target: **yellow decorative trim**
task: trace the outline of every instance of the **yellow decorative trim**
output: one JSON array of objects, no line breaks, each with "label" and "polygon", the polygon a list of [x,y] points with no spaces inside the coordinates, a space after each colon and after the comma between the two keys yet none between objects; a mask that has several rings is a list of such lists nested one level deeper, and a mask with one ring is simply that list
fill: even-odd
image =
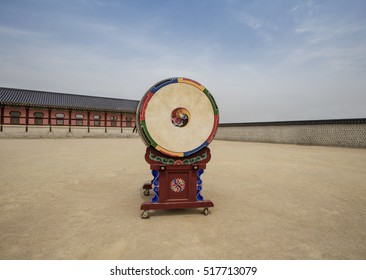
[{"label": "yellow decorative trim", "polygon": [[154,148],[157,150],[167,155],[175,157],[184,157],[184,153],[180,153],[172,152],[161,147],[161,146],[158,145]]},{"label": "yellow decorative trim", "polygon": [[206,90],[205,89],[205,87],[194,82],[193,82],[190,80],[182,78],[178,78],[178,83],[184,83],[189,84],[197,88],[202,91]]}]

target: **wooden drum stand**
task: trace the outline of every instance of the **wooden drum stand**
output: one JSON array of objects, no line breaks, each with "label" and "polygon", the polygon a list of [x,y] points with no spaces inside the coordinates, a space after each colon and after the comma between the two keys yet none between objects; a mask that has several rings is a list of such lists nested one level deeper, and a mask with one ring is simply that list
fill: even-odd
[{"label": "wooden drum stand", "polygon": [[210,160],[211,156],[209,148],[205,148],[189,157],[182,159],[174,157],[168,157],[151,147],[147,147],[145,156],[145,160],[149,163],[154,178],[151,183],[144,185],[145,195],[149,195],[149,189],[153,188],[154,196],[151,202],[146,202],[141,205],[142,214],[142,218],[148,218],[149,214],[148,210],[163,209],[198,208],[204,208],[203,214],[208,215],[208,208],[215,205],[209,200],[204,200],[200,193],[202,189],[202,181],[201,176],[204,172],[206,165]]}]

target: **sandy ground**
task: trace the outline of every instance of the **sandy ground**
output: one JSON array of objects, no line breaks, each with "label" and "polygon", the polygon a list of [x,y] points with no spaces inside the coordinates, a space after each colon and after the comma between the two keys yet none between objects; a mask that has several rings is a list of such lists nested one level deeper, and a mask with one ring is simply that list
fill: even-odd
[{"label": "sandy ground", "polygon": [[208,216],[201,215],[201,209],[189,209],[152,212],[150,219],[140,219],[140,204],[150,198],[143,196],[141,185],[151,178],[149,167],[143,159],[145,148],[140,139],[0,139],[0,259],[366,259],[366,149],[359,149],[215,141],[211,144],[212,158],[203,177],[203,196],[216,204]]}]

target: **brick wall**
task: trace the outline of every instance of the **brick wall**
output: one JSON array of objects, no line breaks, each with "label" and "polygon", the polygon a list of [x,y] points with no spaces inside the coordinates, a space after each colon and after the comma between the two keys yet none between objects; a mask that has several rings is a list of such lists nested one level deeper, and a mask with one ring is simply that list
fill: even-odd
[{"label": "brick wall", "polygon": [[215,139],[222,140],[253,142],[281,143],[311,145],[333,146],[352,147],[359,147],[366,148],[366,119],[352,119],[350,120],[308,121],[290,122],[255,123],[229,124],[224,124],[220,125]]}]

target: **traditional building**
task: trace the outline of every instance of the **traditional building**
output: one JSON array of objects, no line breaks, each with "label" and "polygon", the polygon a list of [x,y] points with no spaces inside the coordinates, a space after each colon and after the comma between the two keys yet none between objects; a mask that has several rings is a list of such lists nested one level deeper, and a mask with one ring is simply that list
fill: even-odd
[{"label": "traditional building", "polygon": [[80,95],[41,91],[0,87],[0,134],[27,134],[27,133],[41,136],[45,134],[68,135],[117,134],[131,131],[135,125],[135,114],[139,101],[133,100],[101,97]]}]

